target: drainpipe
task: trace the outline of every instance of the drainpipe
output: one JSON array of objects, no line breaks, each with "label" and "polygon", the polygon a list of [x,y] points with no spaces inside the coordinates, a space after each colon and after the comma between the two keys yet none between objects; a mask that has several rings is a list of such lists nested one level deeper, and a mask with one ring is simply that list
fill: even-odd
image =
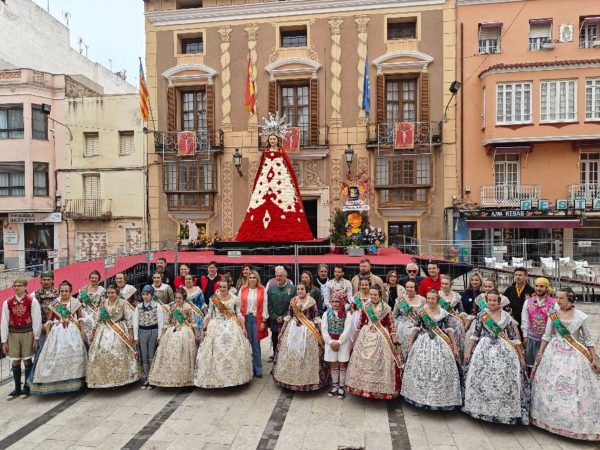
[{"label": "drainpipe", "polygon": [[462,88],[460,91],[460,199],[464,202],[464,93],[465,89],[464,80],[464,25],[462,22],[460,25],[460,79],[462,84]]}]

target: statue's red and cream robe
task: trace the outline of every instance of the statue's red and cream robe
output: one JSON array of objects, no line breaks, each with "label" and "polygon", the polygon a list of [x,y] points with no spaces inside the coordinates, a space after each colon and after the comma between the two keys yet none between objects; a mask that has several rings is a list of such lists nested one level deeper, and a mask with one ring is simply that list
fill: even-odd
[{"label": "statue's red and cream robe", "polygon": [[307,221],[296,177],[289,159],[284,150],[280,147],[277,151],[267,148],[262,154],[249,206],[236,238],[237,241],[256,242],[286,242],[314,240],[313,236]]}]

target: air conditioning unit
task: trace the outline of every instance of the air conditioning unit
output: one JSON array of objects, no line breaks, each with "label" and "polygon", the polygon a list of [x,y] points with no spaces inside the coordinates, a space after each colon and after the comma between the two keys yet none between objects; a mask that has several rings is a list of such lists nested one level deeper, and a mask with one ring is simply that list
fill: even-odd
[{"label": "air conditioning unit", "polygon": [[543,42],[541,47],[543,48],[541,49],[547,50],[554,49],[555,47],[555,43],[551,41],[547,41],[549,42]]},{"label": "air conditioning unit", "polygon": [[599,48],[600,46],[600,40],[593,40],[591,43],[591,47],[594,48]]}]

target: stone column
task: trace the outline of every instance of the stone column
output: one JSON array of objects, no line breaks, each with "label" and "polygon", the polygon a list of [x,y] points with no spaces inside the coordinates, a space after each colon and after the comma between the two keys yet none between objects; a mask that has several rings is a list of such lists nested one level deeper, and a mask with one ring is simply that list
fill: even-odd
[{"label": "stone column", "polygon": [[229,51],[230,43],[230,36],[232,28],[228,26],[223,26],[218,29],[221,42],[220,46],[221,50],[221,55],[220,59],[221,65],[221,77],[222,85],[221,92],[222,100],[221,109],[222,113],[221,128],[224,132],[232,131],[231,116],[230,118],[231,108],[231,97],[230,77],[231,79],[230,66],[231,56]]},{"label": "stone column", "polygon": [[341,111],[341,81],[340,77],[342,68],[340,61],[341,53],[341,48],[340,44],[341,38],[341,28],[344,21],[338,17],[333,17],[328,22],[330,26],[331,34],[331,71],[332,75],[331,82],[331,89],[332,93],[331,102],[331,111],[330,126],[333,128],[338,128],[342,126]]},{"label": "stone column", "polygon": [[368,23],[370,19],[366,16],[359,16],[354,19],[357,26],[358,38],[358,43],[357,50],[358,58],[357,69],[359,74],[358,79],[358,96],[357,100],[359,113],[357,122],[357,126],[364,126],[367,122],[367,118],[364,111],[362,110],[363,92],[365,72],[365,62],[367,55],[367,35]]}]

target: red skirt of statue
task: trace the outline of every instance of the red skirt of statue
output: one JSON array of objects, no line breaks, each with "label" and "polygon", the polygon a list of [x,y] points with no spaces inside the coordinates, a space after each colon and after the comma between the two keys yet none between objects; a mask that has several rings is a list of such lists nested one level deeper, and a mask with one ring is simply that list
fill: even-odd
[{"label": "red skirt of statue", "polygon": [[273,150],[268,148],[263,151],[254,184],[249,206],[236,237],[236,241],[255,242],[282,242],[305,241],[314,239],[305,215],[296,177],[289,158],[283,149]]}]

